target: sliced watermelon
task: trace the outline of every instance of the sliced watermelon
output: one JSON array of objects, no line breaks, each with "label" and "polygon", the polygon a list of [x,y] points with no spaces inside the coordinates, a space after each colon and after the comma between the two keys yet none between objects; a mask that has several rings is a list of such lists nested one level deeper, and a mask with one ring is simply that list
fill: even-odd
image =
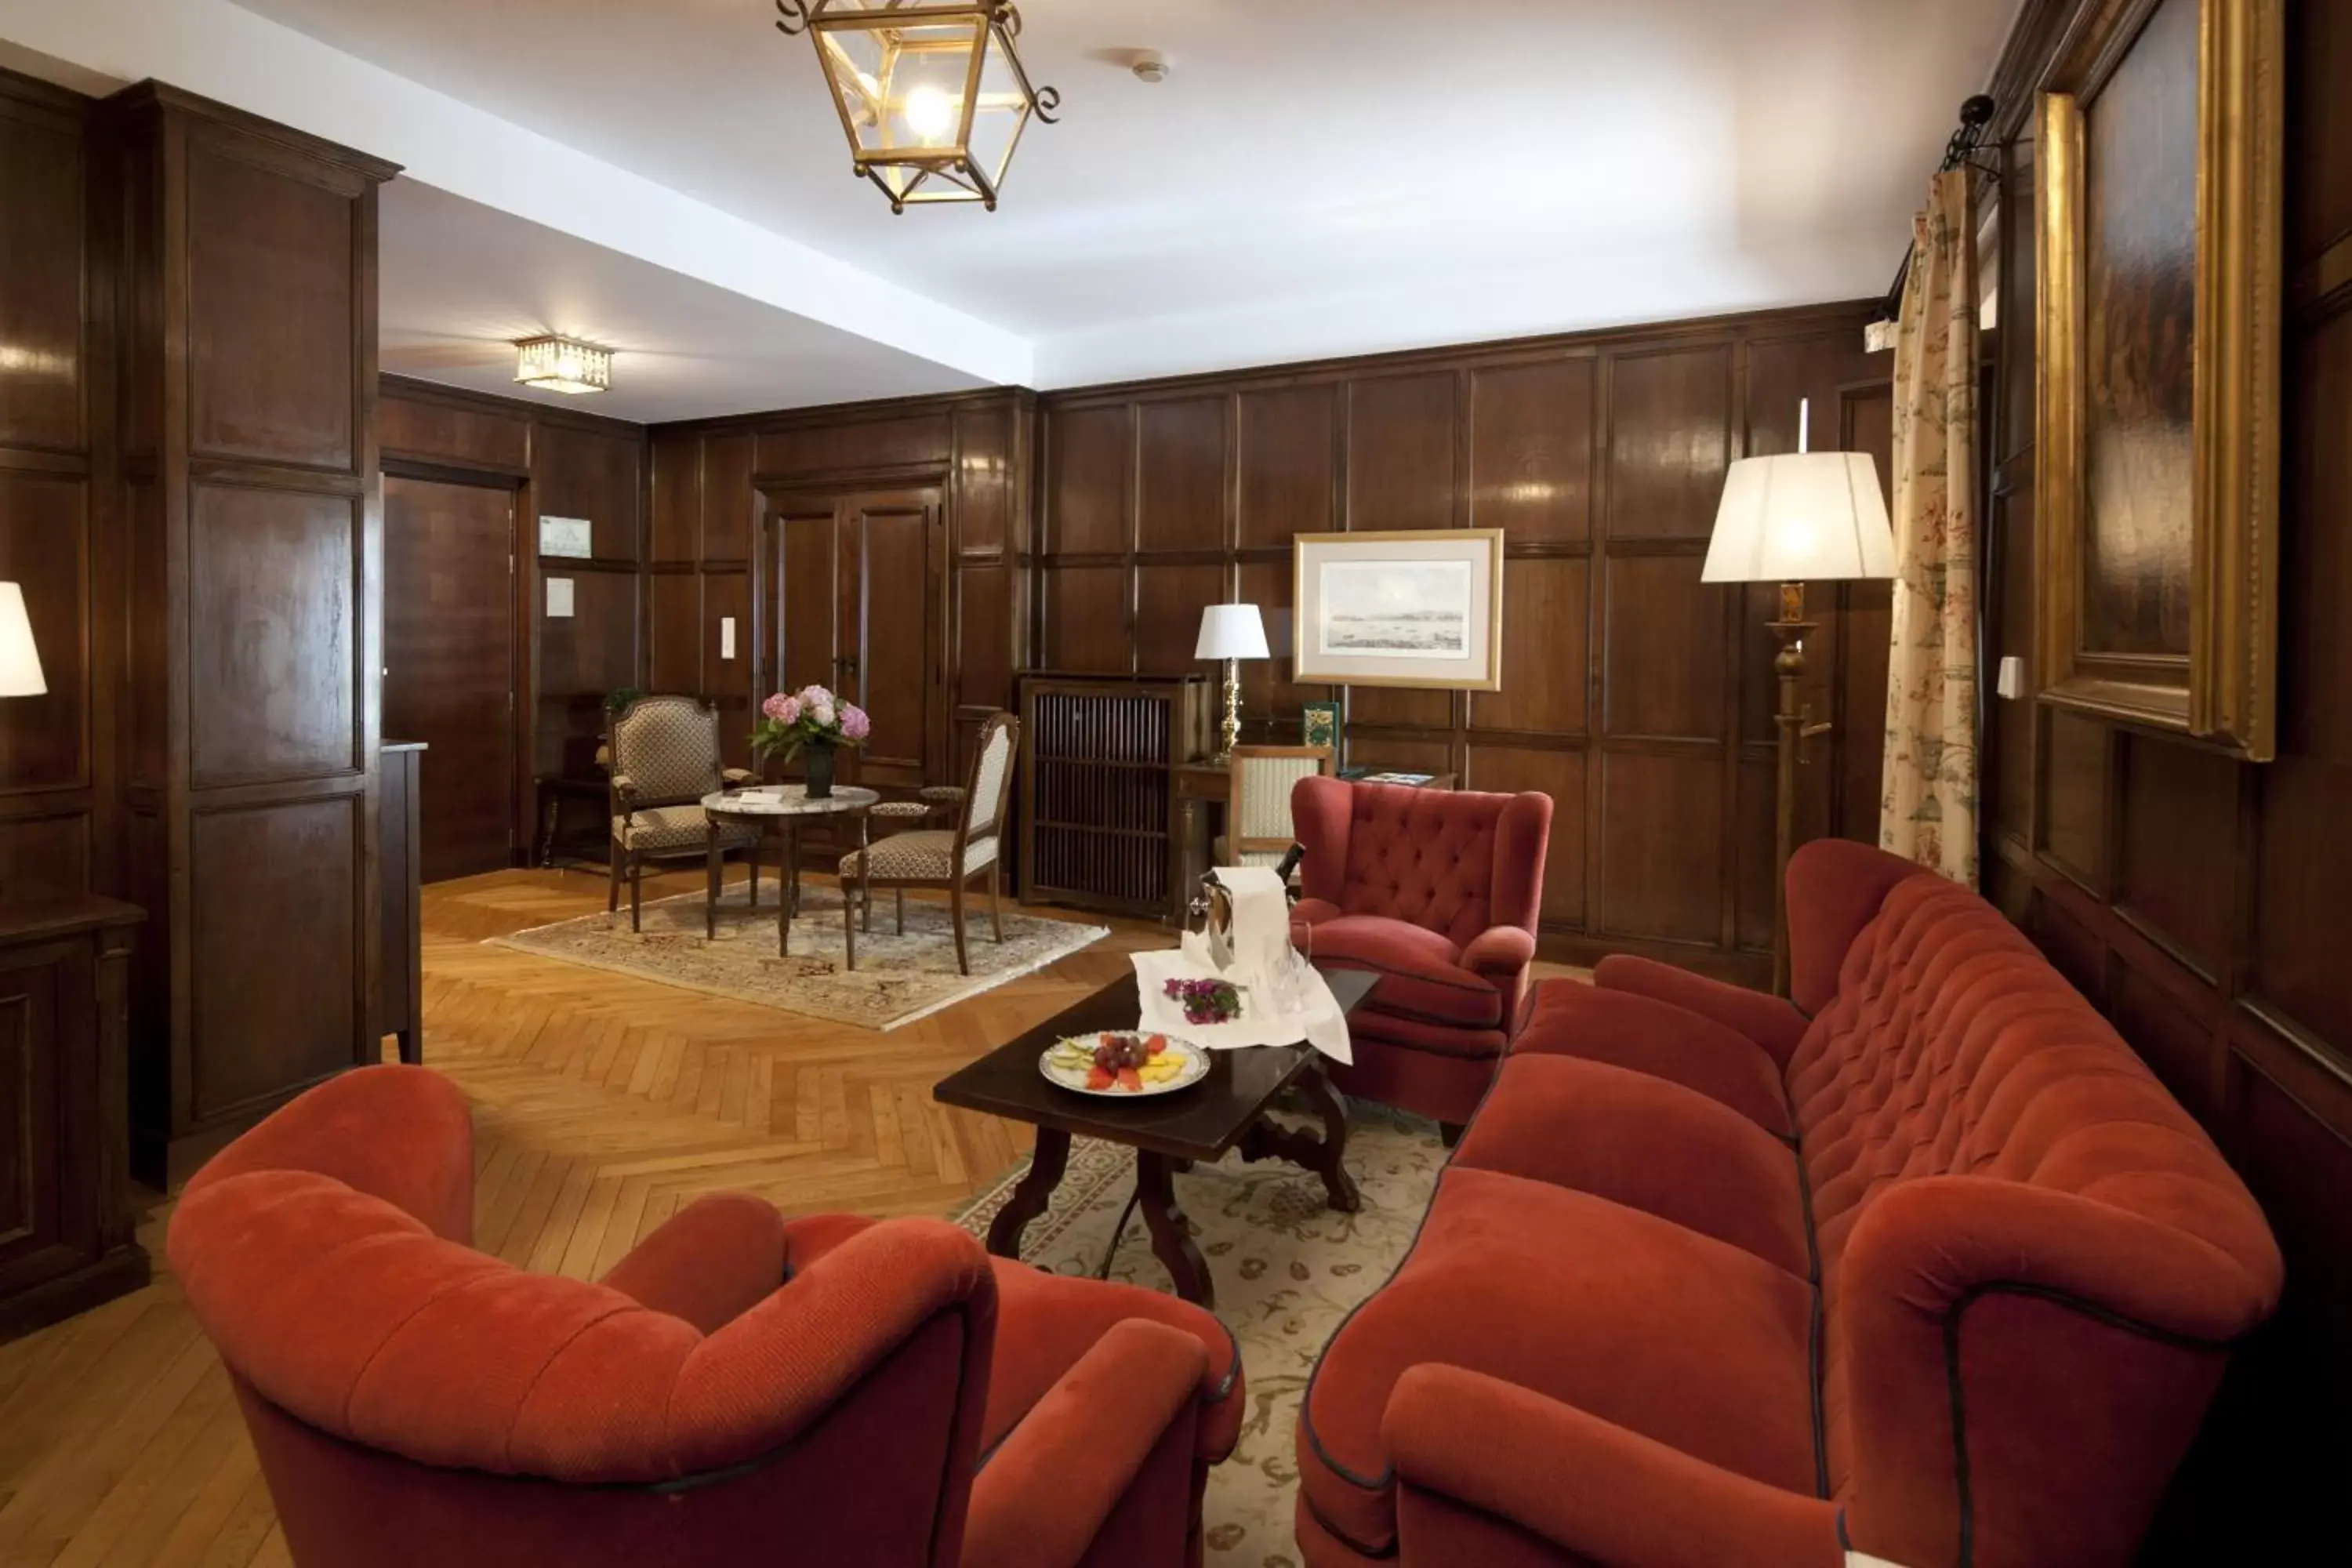
[{"label": "sliced watermelon", "polygon": [[1089,1071],[1087,1081],[1087,1086],[1090,1090],[1100,1091],[1108,1089],[1115,1081],[1114,1075],[1098,1066]]},{"label": "sliced watermelon", "polygon": [[1163,1054],[1167,1047],[1167,1041],[1164,1035],[1154,1034],[1148,1038],[1147,1045],[1148,1054],[1155,1058]]}]

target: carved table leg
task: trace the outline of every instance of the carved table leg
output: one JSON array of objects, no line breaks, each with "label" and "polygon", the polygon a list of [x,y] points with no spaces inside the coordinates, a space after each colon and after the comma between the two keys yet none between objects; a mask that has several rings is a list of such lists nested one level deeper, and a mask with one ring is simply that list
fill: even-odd
[{"label": "carved table leg", "polygon": [[1042,1127],[1037,1130],[1031,1165],[990,1225],[986,1244],[990,1254],[1019,1260],[1022,1235],[1030,1222],[1044,1213],[1065,1172],[1070,1146],[1069,1133]]},{"label": "carved table leg", "polygon": [[1172,1189],[1171,1162],[1167,1157],[1139,1150],[1137,1156],[1138,1196],[1156,1256],[1170,1271],[1177,1295],[1207,1309],[1214,1310],[1214,1289],[1206,1261],[1190,1235],[1189,1227]]},{"label": "carved table leg", "polygon": [[1344,1213],[1360,1212],[1362,1204],[1358,1187],[1345,1167],[1348,1114],[1346,1099],[1332,1086],[1319,1060],[1296,1079],[1295,1085],[1322,1122],[1322,1135],[1284,1127],[1263,1119],[1246,1131],[1238,1146],[1245,1160],[1282,1159],[1321,1176],[1330,1207]]},{"label": "carved table leg", "polygon": [[787,817],[782,838],[782,864],[779,870],[779,955],[788,957],[790,926],[797,911],[799,888],[798,876],[798,824]]},{"label": "carved table leg", "polygon": [[721,895],[723,878],[722,862],[718,817],[707,815],[706,894],[706,941],[715,940],[717,908]]}]

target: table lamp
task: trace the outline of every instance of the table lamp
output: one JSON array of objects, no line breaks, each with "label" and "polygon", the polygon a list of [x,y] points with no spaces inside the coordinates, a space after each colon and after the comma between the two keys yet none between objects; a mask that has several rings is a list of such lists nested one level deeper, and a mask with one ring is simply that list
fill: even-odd
[{"label": "table lamp", "polygon": [[1779,582],[1780,617],[1766,625],[1781,645],[1774,664],[1779,678],[1773,985],[1776,994],[1788,994],[1789,968],[1785,876],[1794,843],[1798,761],[1803,736],[1829,728],[1809,726],[1810,711],[1801,701],[1804,637],[1817,624],[1805,619],[1804,585],[1807,581],[1893,577],[1896,563],[1888,515],[1872,457],[1865,453],[1807,451],[1809,408],[1801,405],[1799,452],[1739,459],[1730,465],[1701,577],[1707,583]]},{"label": "table lamp", "polygon": [[1227,604],[1204,606],[1195,652],[1196,658],[1224,660],[1223,712],[1220,729],[1221,748],[1215,761],[1228,763],[1240,734],[1240,689],[1237,662],[1244,658],[1265,658],[1271,656],[1258,606],[1249,604]]},{"label": "table lamp", "polygon": [[0,582],[0,698],[44,695],[47,689],[20,585],[13,582]]}]

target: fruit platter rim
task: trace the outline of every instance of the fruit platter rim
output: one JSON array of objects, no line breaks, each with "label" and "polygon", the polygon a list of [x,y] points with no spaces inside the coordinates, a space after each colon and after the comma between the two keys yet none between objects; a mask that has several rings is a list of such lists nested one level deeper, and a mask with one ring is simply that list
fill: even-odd
[{"label": "fruit platter rim", "polygon": [[1108,1035],[1162,1034],[1168,1051],[1182,1053],[1188,1060],[1185,1070],[1163,1083],[1148,1083],[1139,1089],[1127,1089],[1116,1086],[1099,1089],[1088,1087],[1081,1077],[1076,1082],[1063,1073],[1076,1070],[1057,1068],[1052,1058],[1066,1040],[1087,1038],[1086,1035],[1063,1037],[1041,1052],[1036,1064],[1042,1077],[1057,1088],[1091,1098],[1117,1100],[1135,1100],[1165,1095],[1197,1085],[1209,1075],[1210,1055],[1206,1047],[1181,1036],[1129,1028],[1090,1031],[1096,1041]]}]

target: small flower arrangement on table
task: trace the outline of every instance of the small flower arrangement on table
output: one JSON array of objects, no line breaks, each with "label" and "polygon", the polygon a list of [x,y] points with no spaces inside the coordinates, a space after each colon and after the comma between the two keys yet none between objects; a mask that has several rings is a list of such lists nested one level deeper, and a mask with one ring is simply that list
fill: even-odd
[{"label": "small flower arrangement on table", "polygon": [[1164,983],[1163,994],[1177,1003],[1188,1023],[1197,1025],[1224,1024],[1238,1018],[1243,1011],[1240,989],[1224,980],[1171,978]]},{"label": "small flower arrangement on table", "polygon": [[830,795],[837,748],[862,745],[870,735],[871,721],[866,710],[814,683],[795,692],[772,694],[763,701],[751,737],[754,759],[762,764],[769,756],[780,754],[787,762],[806,753],[807,795],[819,799]]}]

